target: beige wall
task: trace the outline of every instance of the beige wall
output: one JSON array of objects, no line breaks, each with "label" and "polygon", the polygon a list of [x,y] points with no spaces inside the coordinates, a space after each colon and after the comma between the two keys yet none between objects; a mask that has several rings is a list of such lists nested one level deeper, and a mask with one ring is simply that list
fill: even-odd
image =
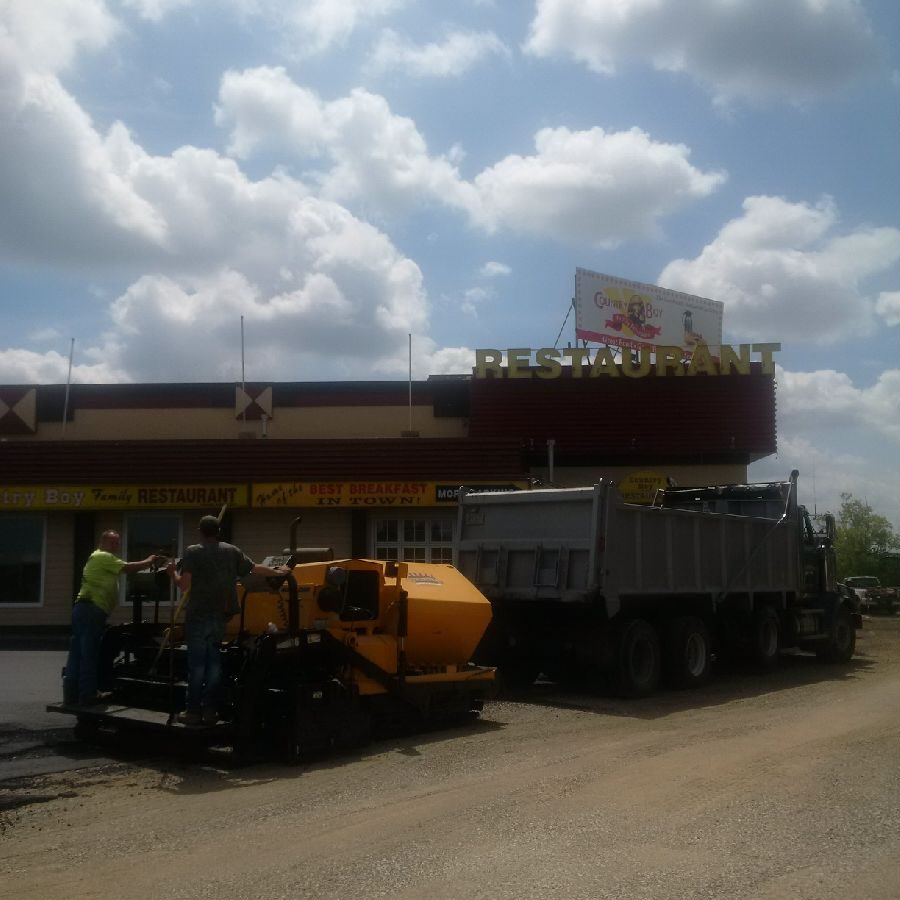
[{"label": "beige wall", "polygon": [[[265,556],[282,553],[289,545],[290,525],[298,514],[298,510],[241,510],[234,514],[232,529],[232,541],[255,561],[260,562]],[[302,521],[297,531],[297,542],[299,547],[332,547],[336,558],[349,557],[351,550],[351,514],[349,510],[306,510],[301,513]]]},{"label": "beige wall", "polygon": [[[66,440],[227,439],[245,436],[263,437],[263,422],[237,420],[232,409],[208,409],[76,410],[73,418],[64,429],[61,423],[40,423],[35,435],[9,436],[9,440],[54,440],[64,436]],[[265,433],[269,439],[289,438],[294,439],[396,437],[409,428],[409,407],[360,407],[330,407],[276,408],[275,417],[265,424]],[[466,420],[459,418],[434,418],[431,405],[413,406],[412,430],[418,431],[421,437],[466,437]]]}]

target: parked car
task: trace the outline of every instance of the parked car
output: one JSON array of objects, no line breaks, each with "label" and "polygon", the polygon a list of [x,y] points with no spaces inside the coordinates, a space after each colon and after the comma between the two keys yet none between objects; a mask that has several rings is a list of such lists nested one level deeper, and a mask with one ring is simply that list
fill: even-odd
[{"label": "parked car", "polygon": [[882,586],[878,578],[874,576],[850,576],[845,579],[843,586],[846,591],[851,591],[857,598],[860,611],[869,613],[874,612],[882,612],[888,614],[894,614],[900,601],[898,588]]}]

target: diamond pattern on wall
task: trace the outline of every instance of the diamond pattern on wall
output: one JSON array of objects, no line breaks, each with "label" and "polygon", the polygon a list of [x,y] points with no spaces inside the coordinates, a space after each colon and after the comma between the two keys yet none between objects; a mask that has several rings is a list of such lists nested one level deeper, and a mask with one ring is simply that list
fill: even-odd
[{"label": "diamond pattern on wall", "polygon": [[36,433],[36,399],[37,393],[35,387],[12,387],[6,386],[0,389],[0,435],[9,435],[32,434]]},{"label": "diamond pattern on wall", "polygon": [[235,418],[240,420],[257,421],[261,420],[264,416],[268,419],[273,419],[272,386],[258,387],[236,385],[235,394]]}]

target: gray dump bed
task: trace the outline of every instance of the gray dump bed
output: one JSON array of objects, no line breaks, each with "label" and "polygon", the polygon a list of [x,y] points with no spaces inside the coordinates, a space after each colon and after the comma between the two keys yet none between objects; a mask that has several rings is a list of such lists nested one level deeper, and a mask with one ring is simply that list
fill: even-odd
[{"label": "gray dump bed", "polygon": [[612,483],[601,483],[591,488],[547,489],[501,493],[461,492],[455,554],[457,567],[492,600],[605,601],[609,616],[614,615],[627,597],[706,595],[718,600],[729,594],[777,593],[783,596],[799,591],[799,534],[795,481],[766,486],[767,491],[750,491],[748,486],[674,491],[670,501],[684,508],[625,504]]}]

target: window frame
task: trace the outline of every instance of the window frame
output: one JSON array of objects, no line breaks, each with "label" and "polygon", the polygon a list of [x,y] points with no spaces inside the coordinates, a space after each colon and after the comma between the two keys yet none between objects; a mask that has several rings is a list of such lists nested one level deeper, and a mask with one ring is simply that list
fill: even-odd
[{"label": "window frame", "polygon": [[[394,560],[411,564],[452,564],[453,544],[453,537],[456,527],[456,516],[455,511],[448,515],[447,511],[436,508],[416,512],[385,509],[373,514],[370,519],[369,545],[373,559],[384,561]],[[397,541],[378,541],[380,523],[396,523]],[[428,560],[404,559],[407,549],[412,550],[419,549],[424,550]],[[412,524],[412,537],[418,529],[424,529],[424,541],[407,540],[408,523]],[[433,541],[433,532],[436,525],[440,533],[449,532],[449,539]],[[434,561],[433,556],[436,549],[442,550],[447,559]],[[378,555],[392,549],[396,555]]]},{"label": "window frame", "polygon": [[40,563],[40,577],[37,600],[25,602],[0,602],[0,610],[11,609],[37,609],[45,606],[46,578],[47,570],[48,523],[46,514],[36,513],[5,513],[0,513],[0,520],[10,520],[20,523],[24,519],[33,519],[39,522],[41,530]]}]

